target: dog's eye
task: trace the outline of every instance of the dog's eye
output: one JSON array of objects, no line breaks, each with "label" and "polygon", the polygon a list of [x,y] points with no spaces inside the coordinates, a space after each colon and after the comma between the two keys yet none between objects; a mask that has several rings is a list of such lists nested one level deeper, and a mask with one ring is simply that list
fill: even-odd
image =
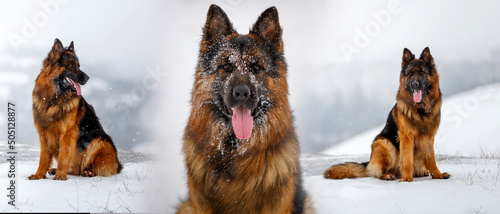
[{"label": "dog's eye", "polygon": [[262,70],[262,67],[257,64],[253,64],[251,67],[252,71],[254,72],[258,72]]},{"label": "dog's eye", "polygon": [[233,66],[231,65],[233,64],[227,63],[223,65],[223,69],[226,71],[232,71]]}]

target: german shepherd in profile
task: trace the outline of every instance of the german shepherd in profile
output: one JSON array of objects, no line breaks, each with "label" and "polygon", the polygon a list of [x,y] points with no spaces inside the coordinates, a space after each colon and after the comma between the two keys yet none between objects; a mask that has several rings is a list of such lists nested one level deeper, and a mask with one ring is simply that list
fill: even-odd
[{"label": "german shepherd in profile", "polygon": [[401,181],[412,182],[414,177],[419,177],[431,175],[435,179],[447,179],[451,176],[446,173],[441,173],[436,165],[434,149],[434,138],[440,122],[441,114],[442,95],[439,86],[439,79],[433,58],[428,47],[423,50],[418,60],[406,47],[403,53],[402,69],[400,75],[400,84],[396,99],[396,104],[388,115],[386,125],[380,134],[374,139],[370,161],[362,164],[354,163],[348,163],[335,165],[326,170],[324,174],[326,178],[336,179],[365,177],[369,176],[386,180],[393,180],[401,177]]},{"label": "german shepherd in profile", "polygon": [[[53,180],[67,180],[67,174],[87,176],[109,176],[119,173],[122,167],[117,157],[117,151],[110,136],[105,133],[92,106],[88,104],[81,95],[80,85],[84,85],[89,78],[80,68],[79,60],[75,54],[73,41],[66,49],[59,40],[55,39],[52,49],[43,62],[43,67],[38,77],[32,94],[34,123],[39,134],[40,150],[39,166],[36,173],[27,178],[31,180],[45,179],[47,171],[54,176]],[[57,169],[50,168],[54,157],[57,161]]]},{"label": "german shepherd in profile", "polygon": [[209,9],[200,47],[198,64],[196,70],[191,102],[191,113],[185,130],[183,149],[187,170],[189,198],[179,206],[178,213],[303,213],[307,210],[305,204],[306,195],[302,188],[299,160],[299,147],[293,124],[292,114],[288,100],[287,69],[284,56],[282,37],[282,30],[279,23],[277,10],[274,6],[264,11],[247,35],[242,35],[236,32],[224,11],[216,5],[212,5]]}]

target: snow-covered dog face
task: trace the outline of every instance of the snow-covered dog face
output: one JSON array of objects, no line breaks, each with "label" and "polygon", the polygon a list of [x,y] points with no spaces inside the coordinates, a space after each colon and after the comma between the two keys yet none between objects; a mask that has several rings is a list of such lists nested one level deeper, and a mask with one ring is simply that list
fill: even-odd
[{"label": "snow-covered dog face", "polygon": [[[253,127],[261,125],[269,110],[277,103],[277,99],[286,99],[288,90],[286,82],[286,65],[283,55],[283,47],[281,37],[281,29],[276,8],[272,7],[263,12],[247,35],[238,34],[233,28],[226,14],[218,6],[212,6],[209,10],[200,49],[200,56],[193,95],[201,96],[211,105],[214,112],[224,121],[231,124],[236,137],[240,139],[247,139],[251,137]],[[198,84],[201,80],[206,84]]]}]

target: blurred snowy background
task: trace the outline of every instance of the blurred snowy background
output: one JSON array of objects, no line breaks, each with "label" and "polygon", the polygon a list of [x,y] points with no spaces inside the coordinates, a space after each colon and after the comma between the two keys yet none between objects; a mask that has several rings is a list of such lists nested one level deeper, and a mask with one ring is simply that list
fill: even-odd
[{"label": "blurred snowy background", "polygon": [[[189,111],[189,101],[201,32],[209,5],[215,3],[223,7],[239,33],[246,33],[262,11],[273,4],[279,10],[288,65],[291,102],[303,152],[317,152],[384,122],[389,109],[393,106],[398,83],[402,51],[405,46],[418,56],[425,46],[429,46],[434,57],[441,77],[441,88],[445,97],[482,85],[500,80],[500,28],[492,27],[495,21],[500,21],[500,3],[495,1],[422,1],[416,2],[392,0],[374,1],[261,1],[226,0],[212,1],[148,1],[144,2],[102,1],[89,2],[42,0],[33,2],[18,1],[2,2],[0,9],[0,97],[0,130],[5,130],[6,101],[11,100],[17,104],[19,127],[18,141],[38,145],[37,133],[32,124],[31,97],[34,81],[40,70],[42,61],[49,51],[56,36],[66,45],[73,41],[83,69],[92,79],[82,88],[84,97],[93,105],[105,128],[115,140],[120,149],[132,150],[156,142],[152,148],[162,145],[168,150],[175,150],[181,142],[182,133]],[[0,139],[5,139],[5,132],[0,132]]]}]

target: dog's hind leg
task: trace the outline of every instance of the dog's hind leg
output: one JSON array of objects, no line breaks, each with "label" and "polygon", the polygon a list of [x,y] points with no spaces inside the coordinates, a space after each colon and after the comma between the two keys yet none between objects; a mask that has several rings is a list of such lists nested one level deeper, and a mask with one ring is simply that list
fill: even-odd
[{"label": "dog's hind leg", "polygon": [[48,173],[50,175],[55,175],[57,171],[57,169],[55,168],[49,168]]},{"label": "dog's hind leg", "polygon": [[424,158],[418,158],[418,156],[415,156],[414,161],[414,177],[422,177],[429,176],[430,174],[425,165],[425,163]]},{"label": "dog's hind leg", "polygon": [[375,139],[372,145],[372,152],[370,161],[367,166],[366,169],[368,176],[386,180],[395,180],[396,176],[391,169],[394,169],[397,162],[397,151],[396,149],[389,140],[383,137],[378,137],[380,138]]},{"label": "dog's hind leg", "polygon": [[182,202],[178,208],[178,212],[177,210],[176,214],[193,214],[194,212],[194,210],[191,204],[190,200],[188,200],[183,202]]},{"label": "dog's hind leg", "polygon": [[103,176],[107,177],[118,173],[119,164],[117,159],[117,155],[115,151],[110,143],[106,141],[102,141],[101,139],[94,139],[85,150],[83,155],[82,166],[83,171],[82,175],[88,177],[99,176]]}]

